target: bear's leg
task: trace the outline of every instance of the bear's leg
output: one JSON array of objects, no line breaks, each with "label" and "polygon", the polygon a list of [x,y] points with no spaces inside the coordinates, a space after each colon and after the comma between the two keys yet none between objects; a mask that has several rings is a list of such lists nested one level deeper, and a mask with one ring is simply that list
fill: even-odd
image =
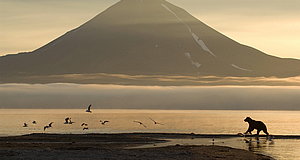
[{"label": "bear's leg", "polygon": [[257,135],[255,136],[259,137],[259,134],[261,130],[257,130]]},{"label": "bear's leg", "polygon": [[268,134],[267,129],[264,129],[263,131],[267,136],[268,138],[269,134],[269,132]]}]

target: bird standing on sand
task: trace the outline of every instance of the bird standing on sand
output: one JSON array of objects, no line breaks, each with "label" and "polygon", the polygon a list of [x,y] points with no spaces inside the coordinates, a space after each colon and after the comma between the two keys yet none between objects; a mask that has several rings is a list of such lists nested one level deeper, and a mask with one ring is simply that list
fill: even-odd
[{"label": "bird standing on sand", "polygon": [[163,124],[158,122],[149,117],[150,120],[153,121],[154,124],[157,125],[165,125]]},{"label": "bird standing on sand", "polygon": [[23,127],[28,127],[28,125],[29,124],[25,123],[24,122]]},{"label": "bird standing on sand", "polygon": [[146,128],[148,127],[141,122],[139,121],[134,121],[132,122],[137,123],[141,125],[145,128]]},{"label": "bird standing on sand", "polygon": [[66,117],[68,118],[65,118],[65,120],[64,124],[71,124],[75,123],[74,121],[73,123],[70,117]]},{"label": "bird standing on sand", "polygon": [[72,122],[71,118],[69,118],[69,124],[72,124],[76,122]]},{"label": "bird standing on sand", "polygon": [[69,122],[70,118],[68,116],[66,119],[65,117],[65,121],[64,124],[69,124]]},{"label": "bird standing on sand", "polygon": [[105,121],[100,120],[100,122],[103,126],[104,125],[110,121],[105,120]]},{"label": "bird standing on sand", "polygon": [[92,105],[90,104],[86,110],[86,112],[91,113],[92,113],[91,108]]},{"label": "bird standing on sand", "polygon": [[33,121],[32,124],[37,124],[37,122],[35,121]]}]

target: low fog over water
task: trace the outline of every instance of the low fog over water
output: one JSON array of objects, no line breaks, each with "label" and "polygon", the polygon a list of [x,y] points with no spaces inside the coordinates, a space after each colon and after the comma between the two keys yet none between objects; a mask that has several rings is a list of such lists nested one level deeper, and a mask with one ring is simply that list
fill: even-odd
[{"label": "low fog over water", "polygon": [[37,84],[33,85],[29,84],[0,84],[0,108],[83,108],[84,105],[93,104],[94,108],[101,109],[238,109],[255,110],[259,109],[264,110],[300,110],[300,87],[275,87],[255,86],[251,87],[241,86],[238,87],[234,86],[198,87],[158,87],[128,86],[106,85],[95,85],[65,84]]}]

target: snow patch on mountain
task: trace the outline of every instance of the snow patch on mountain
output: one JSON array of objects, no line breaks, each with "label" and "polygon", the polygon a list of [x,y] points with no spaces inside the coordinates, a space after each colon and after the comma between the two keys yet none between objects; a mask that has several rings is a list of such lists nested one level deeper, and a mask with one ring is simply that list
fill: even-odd
[{"label": "snow patch on mountain", "polygon": [[191,54],[188,52],[184,53],[184,55],[190,60],[191,64],[197,68],[200,68],[202,66],[199,62],[193,61]]},{"label": "snow patch on mountain", "polygon": [[246,69],[238,66],[234,64],[231,64],[231,66],[237,69],[249,72],[252,72],[252,70]]},{"label": "snow patch on mountain", "polygon": [[162,4],[160,5],[165,8],[165,9],[171,13],[182,23],[186,26],[188,30],[191,34],[196,43],[205,51],[209,53],[213,56],[216,57],[216,56],[207,46],[204,42],[204,41],[199,38],[192,30],[190,26],[183,21],[179,16],[168,7],[166,5]]},{"label": "snow patch on mountain", "polygon": [[192,63],[196,68],[200,68],[202,65],[200,63],[196,62],[192,62]]},{"label": "snow patch on mountain", "polygon": [[191,59],[191,54],[188,52],[184,53],[184,54],[187,58]]},{"label": "snow patch on mountain", "polygon": [[216,57],[216,55],[212,52],[210,50],[206,45],[203,40],[202,40],[194,33],[192,33],[192,36],[197,43],[201,48],[209,53],[213,56]]}]

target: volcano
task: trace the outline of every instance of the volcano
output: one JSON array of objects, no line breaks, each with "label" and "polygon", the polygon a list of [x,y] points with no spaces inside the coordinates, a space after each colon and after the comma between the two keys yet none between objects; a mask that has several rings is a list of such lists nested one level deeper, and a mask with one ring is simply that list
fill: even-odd
[{"label": "volcano", "polygon": [[266,54],[258,50],[239,43],[229,38],[203,23],[184,10],[164,0],[122,0],[89,21],[75,29],[70,31],[42,47],[34,51],[27,53],[22,53],[0,57],[0,66],[1,82],[14,82],[15,77],[60,75],[75,74],[111,74],[134,75],[190,76],[253,77],[291,77],[300,75],[300,61],[295,59],[280,58]]}]

